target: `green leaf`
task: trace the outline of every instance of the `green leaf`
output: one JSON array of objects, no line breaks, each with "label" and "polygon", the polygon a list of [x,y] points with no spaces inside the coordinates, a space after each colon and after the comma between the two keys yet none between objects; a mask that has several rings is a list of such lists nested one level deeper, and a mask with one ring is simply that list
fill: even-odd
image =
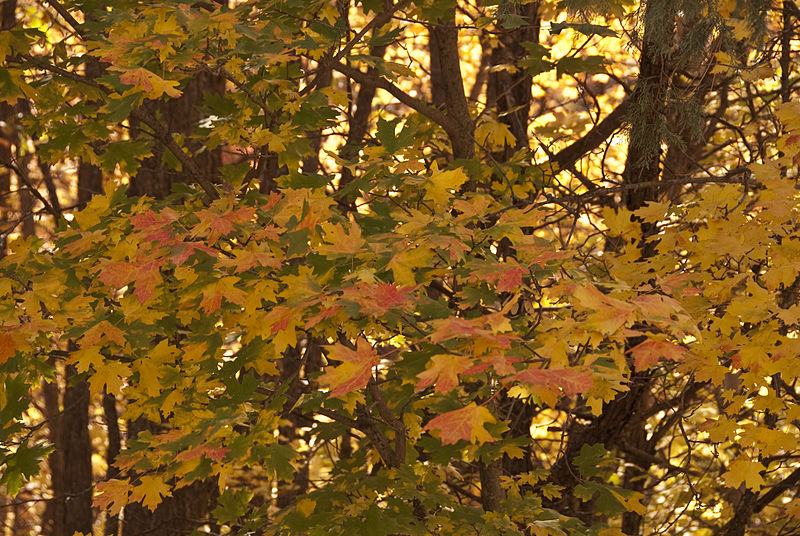
[{"label": "green leaf", "polygon": [[551,34],[558,34],[566,28],[571,29],[588,36],[597,35],[605,37],[617,37],[617,33],[606,26],[592,24],[582,23],[552,22],[550,30]]}]

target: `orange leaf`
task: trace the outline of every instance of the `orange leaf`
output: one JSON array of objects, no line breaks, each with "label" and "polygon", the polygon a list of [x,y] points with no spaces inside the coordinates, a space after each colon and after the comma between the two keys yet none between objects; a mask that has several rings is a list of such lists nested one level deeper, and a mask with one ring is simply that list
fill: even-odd
[{"label": "orange leaf", "polygon": [[628,350],[634,358],[634,364],[637,370],[643,370],[657,363],[662,356],[665,359],[679,362],[683,361],[688,352],[688,350],[681,346],[672,342],[657,340],[647,340]]},{"label": "orange leaf", "polygon": [[429,368],[425,371],[417,375],[419,379],[416,389],[419,391],[435,383],[435,392],[441,394],[446,393],[453,389],[459,382],[458,375],[471,364],[471,360],[467,357],[458,355],[445,354],[441,355],[434,355],[431,359]]},{"label": "orange leaf", "polygon": [[375,316],[382,315],[392,309],[401,308],[408,302],[410,298],[408,294],[415,287],[405,287],[400,289],[393,283],[381,283],[376,285],[372,285],[364,283],[360,283],[354,286],[344,289],[343,295],[343,299],[356,302],[360,305],[364,313]]},{"label": "orange leaf", "polygon": [[113,515],[118,515],[123,507],[127,504],[130,485],[127,480],[110,479],[112,480],[102,481],[98,482],[95,487],[95,494],[93,500],[93,505],[103,510],[107,510]]},{"label": "orange leaf", "polygon": [[14,340],[9,333],[0,333],[0,364],[5,363],[9,358],[14,356],[16,349],[16,344]]},{"label": "orange leaf", "polygon": [[472,443],[480,444],[494,440],[493,436],[484,428],[484,424],[497,422],[489,410],[472,402],[467,406],[458,410],[447,412],[434,418],[425,426],[425,430],[431,431],[435,430],[439,431],[439,436],[443,444],[454,444],[463,439]]},{"label": "orange leaf", "polygon": [[334,368],[328,368],[320,378],[320,382],[331,389],[330,397],[339,397],[366,386],[372,373],[372,368],[379,363],[380,357],[370,346],[364,346],[353,350],[341,344],[337,344],[329,348],[328,359],[341,361],[342,363]]},{"label": "orange leaf", "polygon": [[572,396],[584,393],[591,389],[593,384],[590,372],[584,369],[571,368],[565,369],[561,368],[545,369],[530,368],[517,373],[514,377],[515,379],[529,383],[534,386],[557,387],[561,388],[566,396]]}]

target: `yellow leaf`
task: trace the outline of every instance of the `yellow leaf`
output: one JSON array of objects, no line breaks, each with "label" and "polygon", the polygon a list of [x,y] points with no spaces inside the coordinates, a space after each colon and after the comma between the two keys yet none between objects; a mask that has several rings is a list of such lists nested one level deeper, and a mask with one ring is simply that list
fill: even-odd
[{"label": "yellow leaf", "polygon": [[141,477],[141,483],[133,489],[130,500],[135,502],[139,502],[153,512],[160,502],[162,497],[168,497],[170,494],[170,489],[168,485],[164,483],[161,477],[153,475],[146,475]]},{"label": "yellow leaf", "polygon": [[737,489],[743,484],[751,491],[758,492],[765,482],[760,474],[765,468],[761,463],[753,461],[744,457],[740,457],[729,464],[727,472],[722,475],[722,480],[727,487]]},{"label": "yellow leaf", "polygon": [[309,517],[314,511],[316,505],[316,501],[306,498],[304,498],[296,503],[296,509],[305,517]]},{"label": "yellow leaf", "polygon": [[735,10],[737,6],[737,0],[720,0],[718,4],[717,9],[720,15],[724,18],[728,19]]},{"label": "yellow leaf", "polygon": [[143,91],[148,99],[157,99],[165,94],[170,97],[175,98],[182,96],[182,92],[176,88],[180,82],[169,80],[165,80],[149,70],[140,67],[123,71],[119,78],[121,82],[127,85],[135,86],[134,91],[139,90]]},{"label": "yellow leaf", "polygon": [[90,392],[94,395],[99,394],[105,386],[109,394],[120,395],[122,388],[126,383],[126,379],[131,375],[130,369],[127,365],[117,361],[108,361],[103,363],[96,369],[96,373],[89,377]]},{"label": "yellow leaf", "polygon": [[456,169],[436,172],[432,175],[425,185],[426,192],[425,199],[433,201],[437,205],[441,205],[445,203],[454,195],[454,191],[467,181],[468,178],[460,167]]}]

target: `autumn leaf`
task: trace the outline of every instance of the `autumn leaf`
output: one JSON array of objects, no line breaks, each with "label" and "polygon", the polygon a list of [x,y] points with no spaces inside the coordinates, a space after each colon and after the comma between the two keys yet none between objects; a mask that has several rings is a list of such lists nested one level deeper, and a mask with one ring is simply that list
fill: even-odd
[{"label": "autumn leaf", "polygon": [[234,285],[238,280],[238,278],[232,277],[224,277],[205,287],[202,294],[200,308],[207,313],[217,312],[220,309],[223,298],[228,302],[243,306],[246,298],[246,294]]},{"label": "autumn leaf", "polygon": [[155,259],[136,262],[123,262],[104,261],[99,268],[98,279],[105,284],[117,289],[119,289],[132,283],[136,284],[133,293],[142,305],[154,296],[156,286],[163,282],[160,269],[164,263],[164,259]]},{"label": "autumn leaf", "polygon": [[329,397],[339,397],[366,386],[372,374],[372,370],[380,361],[380,356],[370,346],[363,344],[355,350],[338,343],[328,349],[328,359],[343,362],[334,368],[329,366],[319,380],[324,385],[330,389]]},{"label": "autumn leaf", "polygon": [[87,330],[79,340],[82,346],[93,346],[99,344],[103,338],[116,344],[121,347],[125,345],[125,339],[124,332],[106,320],[102,320]]},{"label": "autumn leaf", "polygon": [[235,225],[240,225],[255,218],[255,208],[246,206],[230,212],[219,212],[213,209],[203,209],[195,212],[200,221],[192,228],[191,235],[195,237],[200,236],[205,236],[210,244],[216,242],[219,237],[228,235],[234,232],[236,228]]},{"label": "autumn leaf", "polygon": [[132,489],[130,500],[133,502],[139,502],[151,511],[154,511],[156,507],[160,504],[161,499],[171,495],[170,487],[164,482],[162,477],[155,475],[145,475],[140,478],[140,484]]},{"label": "autumn leaf", "polygon": [[460,167],[455,169],[435,172],[428,180],[425,185],[426,194],[425,199],[431,200],[437,205],[441,205],[447,202],[454,195],[453,191],[458,190],[468,179],[464,172]]},{"label": "autumn leaf", "polygon": [[555,386],[561,389],[567,397],[585,393],[591,389],[593,384],[591,374],[588,370],[574,368],[560,369],[556,368],[552,369],[547,369],[529,368],[516,374],[513,378],[520,381],[523,381],[535,386],[539,385],[547,387]]},{"label": "autumn leaf", "polygon": [[356,222],[351,222],[348,231],[339,223],[322,223],[322,227],[325,232],[325,244],[320,244],[317,248],[318,253],[322,255],[335,256],[343,255],[348,256],[354,255],[361,251],[365,242],[362,236],[361,230]]},{"label": "autumn leaf", "polygon": [[738,489],[743,483],[747,489],[757,493],[765,483],[765,482],[760,472],[765,470],[765,467],[760,463],[744,457],[740,457],[730,463],[727,472],[722,475],[722,480],[727,488]]},{"label": "autumn leaf", "polygon": [[355,286],[343,289],[342,299],[355,302],[360,305],[364,313],[374,316],[380,316],[393,309],[401,308],[407,304],[411,298],[410,293],[414,287],[408,287],[398,288],[396,284],[392,283],[384,283],[374,284],[360,283]]},{"label": "autumn leaf", "polygon": [[93,505],[102,510],[107,510],[112,515],[118,515],[122,509],[128,502],[128,498],[131,487],[127,480],[113,479],[98,482],[95,486],[95,494],[93,498]]},{"label": "autumn leaf", "polygon": [[96,369],[94,374],[89,377],[90,392],[95,395],[99,394],[105,386],[108,393],[116,395],[121,394],[122,387],[126,384],[128,377],[132,374],[129,366],[118,361],[111,361],[107,360],[99,365],[95,364]]},{"label": "autumn leaf", "polygon": [[13,337],[7,332],[2,332],[0,335],[0,365],[6,362],[10,358],[14,356],[16,349],[16,343]]},{"label": "autumn leaf", "polygon": [[464,408],[444,413],[432,419],[423,429],[430,431],[438,431],[442,444],[454,444],[461,440],[479,444],[494,440],[493,436],[484,428],[484,424],[497,422],[489,410],[472,402]]},{"label": "autumn leaf", "polygon": [[[143,91],[148,99],[157,99],[165,94],[170,97],[177,98],[181,96],[182,92],[175,88],[180,84],[176,81],[166,80],[145,68],[125,69],[119,78],[122,83],[133,86],[137,89]],[[115,67],[111,68],[115,70],[122,70]]]},{"label": "autumn leaf", "polygon": [[444,394],[452,390],[459,382],[458,375],[467,368],[471,364],[471,360],[466,356],[447,354],[440,354],[431,357],[429,369],[417,375],[418,381],[416,389],[419,391],[435,383],[435,393]]},{"label": "autumn leaf", "polygon": [[583,324],[585,330],[597,330],[604,335],[610,335],[616,332],[632,319],[636,306],[605,295],[594,286],[590,284],[585,284],[581,286],[575,286],[571,288],[573,294],[583,307],[595,311],[587,315]]},{"label": "autumn leaf", "polygon": [[688,353],[687,349],[677,344],[662,340],[653,340],[652,339],[643,342],[628,350],[634,359],[634,364],[637,370],[644,370],[655,364],[662,358],[673,361],[680,362],[684,360]]}]

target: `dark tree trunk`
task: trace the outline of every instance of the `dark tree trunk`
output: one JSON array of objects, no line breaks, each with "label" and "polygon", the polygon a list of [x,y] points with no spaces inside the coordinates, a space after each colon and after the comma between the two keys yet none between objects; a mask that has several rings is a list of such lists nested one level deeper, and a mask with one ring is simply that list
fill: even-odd
[{"label": "dark tree trunk", "polygon": [[[631,185],[659,180],[662,136],[665,126],[665,113],[666,101],[671,75],[668,65],[668,48],[674,31],[675,21],[674,8],[672,0],[649,0],[644,9],[645,27],[639,64],[640,68],[637,84],[632,94],[629,113],[631,122],[629,147],[624,174],[625,185]],[[654,186],[626,190],[623,194],[624,205],[630,210],[636,210],[648,202],[657,198],[658,189]],[[665,43],[667,37],[671,38]]]},{"label": "dark tree trunk", "polygon": [[[107,439],[108,441],[106,453],[107,471],[107,478],[113,478],[119,475],[119,470],[113,465],[121,449],[121,435],[119,425],[118,414],[114,395],[106,393],[103,399],[104,416],[107,429]],[[109,536],[115,536],[118,534],[119,522],[119,517],[108,512],[105,525],[105,534]]]},{"label": "dark tree trunk", "polygon": [[461,76],[458,42],[458,28],[455,22],[455,8],[449,9],[447,15],[430,24],[429,39],[432,103],[444,111],[452,119],[454,126],[450,128],[447,133],[452,145],[453,157],[467,159],[475,155],[474,124],[470,114]]},{"label": "dark tree trunk", "polygon": [[[200,73],[188,82],[181,97],[164,102],[147,101],[143,106],[145,111],[162,123],[169,135],[178,133],[187,136],[186,145],[191,152],[197,169],[207,171],[211,177],[216,177],[221,163],[221,150],[217,148],[212,150],[205,149],[201,140],[191,138],[203,116],[201,109],[204,93],[223,93],[225,86],[224,78],[209,73]],[[170,194],[173,184],[197,182],[186,170],[173,169],[164,159],[168,151],[160,140],[156,140],[153,149],[153,156],[145,159],[132,179],[128,193],[133,196],[145,195],[161,199]],[[138,127],[132,129],[134,136],[141,135]]]},{"label": "dark tree trunk", "polygon": [[[524,68],[513,72],[502,68],[502,70],[489,70],[486,93],[487,107],[496,109],[498,115],[503,123],[507,124],[516,141],[513,147],[506,146],[501,155],[495,156],[506,161],[517,149],[528,147],[528,123],[531,100],[532,77]],[[522,42],[538,43],[540,26],[537,1],[524,5],[511,4],[510,9],[529,23],[516,29],[502,30],[496,35],[497,44],[491,51],[489,61],[490,66],[515,65],[517,59],[526,56]]]},{"label": "dark tree trunk", "polygon": [[[130,504],[125,507],[122,525],[122,536],[170,536],[178,534],[189,534],[206,521],[215,504],[218,491],[216,478],[202,481],[197,481],[188,486],[172,491],[172,496],[166,499],[153,511],[136,504]],[[147,113],[161,121],[169,134],[182,133],[187,139],[185,145],[191,150],[197,169],[208,170],[210,177],[217,177],[222,155],[220,148],[206,151],[201,140],[191,138],[203,116],[201,109],[204,93],[220,93],[224,91],[224,79],[209,73],[200,73],[187,83],[180,98],[162,102],[147,102],[145,106]],[[197,182],[187,170],[176,170],[167,165],[163,158],[168,151],[157,138],[152,157],[145,159],[132,180],[129,190],[129,195],[145,195],[162,199],[169,194],[174,184]],[[140,431],[158,429],[162,425],[143,421],[128,424],[127,438],[132,440]],[[134,130],[135,134],[142,135]]]},{"label": "dark tree trunk", "polygon": [[55,447],[48,459],[51,475],[51,483],[53,498],[47,506],[44,518],[45,533],[51,536],[72,536],[75,532],[91,534],[93,521],[92,508],[92,471],[91,460],[92,448],[88,429],[90,396],[88,384],[77,376],[73,366],[67,366],[65,370],[65,386],[63,401],[59,404],[59,391],[57,383],[49,383],[44,386],[45,405],[50,431],[50,440]]}]

